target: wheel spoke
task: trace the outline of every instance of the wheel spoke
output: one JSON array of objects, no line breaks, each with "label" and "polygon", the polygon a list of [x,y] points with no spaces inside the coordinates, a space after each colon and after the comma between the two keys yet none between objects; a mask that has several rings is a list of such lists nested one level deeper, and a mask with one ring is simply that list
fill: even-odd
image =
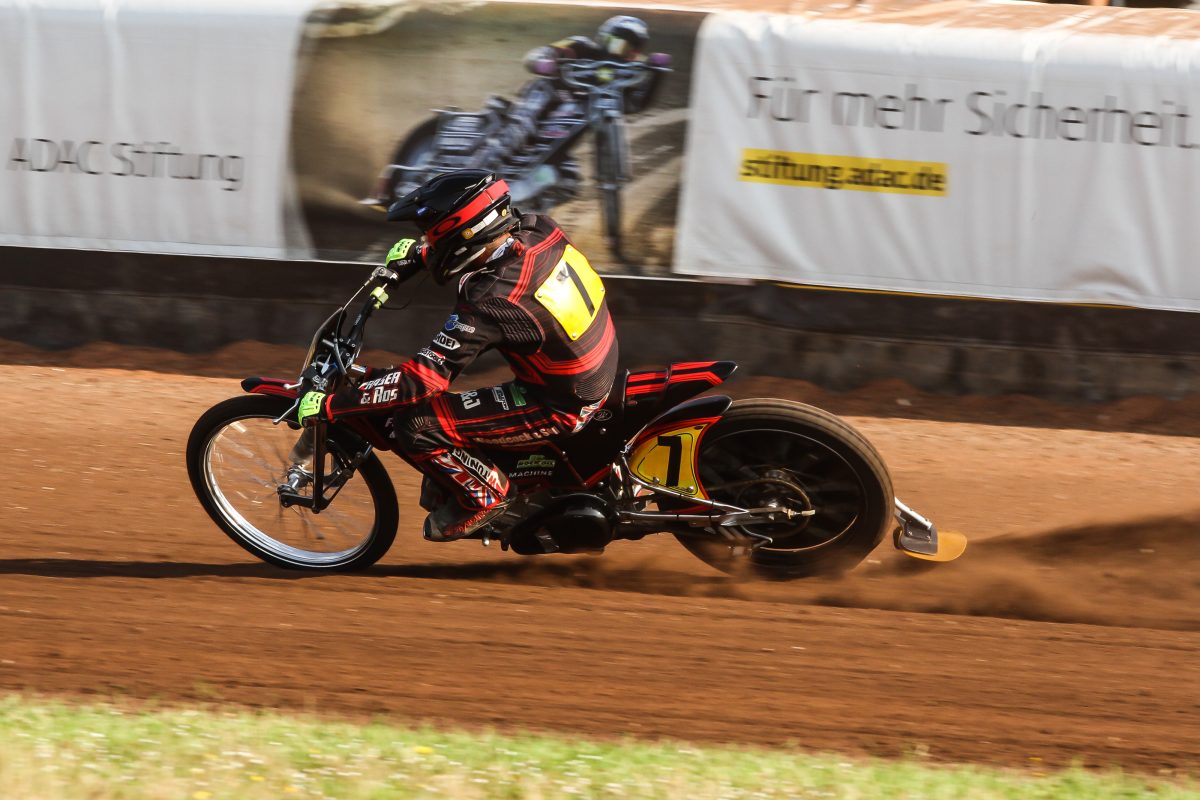
[{"label": "wheel spoke", "polygon": [[773,538],[772,550],[791,551],[825,546],[834,541],[848,529],[858,515],[863,498],[862,485],[853,470],[837,452],[815,439],[784,430],[752,429],[729,434],[710,441],[706,447],[700,469],[702,482],[708,486],[731,485],[713,498],[745,507],[777,505],[797,510],[815,509],[816,514],[793,522],[758,525],[747,529]]},{"label": "wheel spoke", "polygon": [[[370,486],[352,476],[339,491],[332,505],[316,515],[302,505],[292,505],[289,514],[278,499],[278,489],[297,439],[296,432],[285,426],[274,426],[269,418],[247,417],[230,422],[210,439],[206,452],[206,480],[221,515],[238,534],[257,548],[289,562],[316,566],[345,560],[369,544],[376,528],[375,505]],[[348,461],[331,439],[327,444],[326,474],[335,475]]]}]

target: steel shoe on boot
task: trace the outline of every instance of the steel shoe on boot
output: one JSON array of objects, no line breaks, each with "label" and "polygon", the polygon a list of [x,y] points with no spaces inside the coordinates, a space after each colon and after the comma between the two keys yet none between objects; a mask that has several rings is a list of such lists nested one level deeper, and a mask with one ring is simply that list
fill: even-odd
[{"label": "steel shoe on boot", "polygon": [[467,537],[504,512],[508,504],[507,499],[487,508],[465,508],[455,501],[451,500],[446,502],[427,516],[424,523],[423,535],[426,540],[438,542],[453,541]]}]

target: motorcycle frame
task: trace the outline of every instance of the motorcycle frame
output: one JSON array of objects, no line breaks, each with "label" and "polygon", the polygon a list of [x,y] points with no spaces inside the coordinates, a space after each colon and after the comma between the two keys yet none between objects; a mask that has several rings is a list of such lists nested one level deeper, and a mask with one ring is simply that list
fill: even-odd
[{"label": "motorcycle frame", "polygon": [[[597,131],[602,127],[610,128],[608,134],[618,138],[619,163],[614,165],[616,176],[593,176],[601,189],[610,190],[629,179],[628,148],[623,129],[625,91],[648,79],[652,72],[670,72],[671,68],[609,61],[576,60],[562,63],[561,77],[575,95],[583,100],[584,110],[581,115],[563,119],[562,124],[571,126],[569,133],[544,150],[538,158],[522,164],[518,180],[530,175],[540,166],[551,163],[571,150],[589,130]],[[476,112],[450,107],[431,109],[437,120],[435,140],[453,132],[447,131],[446,122],[459,118],[485,120],[478,131],[468,134],[483,143],[461,166],[487,168],[490,161],[504,155],[495,139],[502,127],[499,109],[491,108]],[[402,182],[410,182],[430,170],[430,166],[392,165],[399,173],[391,190],[393,198],[399,193],[397,186]],[[618,72],[618,77],[606,84],[589,83],[580,77],[586,74],[593,74],[602,69],[610,69]],[[553,84],[552,79],[542,78],[545,83]]]},{"label": "motorcycle frame", "polygon": [[[630,469],[628,457],[642,432],[638,431],[628,438],[610,469],[610,476],[616,476],[620,484],[609,504],[616,513],[619,527],[634,530],[667,530],[693,535],[704,535],[696,529],[707,527],[735,539],[726,529],[752,521],[772,522],[779,509],[748,509],[700,497],[694,497],[639,479]],[[378,300],[384,287],[399,280],[394,271],[379,266],[349,300],[320,325],[312,338],[299,379],[292,384],[266,384],[255,381],[242,382],[246,390],[292,397],[293,402],[285,412],[273,420],[276,425],[295,415],[301,396],[310,390],[332,392],[344,385],[354,370],[363,370],[355,363],[362,349],[366,323],[374,311],[383,304]],[[278,489],[284,505],[300,505],[319,515],[335,498],[341,487],[375,447],[364,439],[364,448],[353,456],[346,468],[350,470],[331,496],[326,497],[327,479],[325,461],[328,422],[319,421],[310,428],[313,442],[313,468],[309,476],[313,489],[312,497],[303,496],[285,484]],[[645,511],[645,504],[655,497],[684,501],[710,509],[704,514],[654,511]],[[342,332],[351,303],[374,283],[377,287],[371,292],[344,336]],[[553,444],[580,484],[584,483],[559,445]],[[760,545],[771,542],[769,537],[749,533],[749,537]],[[677,406],[663,410],[644,426],[643,430]],[[602,500],[604,496],[592,489],[588,493]]]},{"label": "motorcycle frame", "polygon": [[[594,488],[588,488],[560,445],[550,442],[586,493],[608,504],[617,516],[616,528],[637,532],[664,532],[722,540],[735,546],[744,545],[756,548],[772,544],[772,538],[744,528],[748,524],[769,524],[816,513],[811,510],[798,512],[777,508],[744,508],[708,498],[688,495],[641,479],[631,469],[628,458],[644,431],[679,407],[683,402],[661,410],[627,439],[609,469],[610,501]],[[397,272],[379,266],[349,300],[322,323],[314,334],[298,381],[290,384],[248,379],[241,384],[246,391],[292,398],[293,404],[272,422],[279,425],[295,414],[302,396],[309,390],[333,392],[349,381],[352,372],[366,373],[356,362],[362,350],[366,324],[373,312],[387,302],[385,288],[399,283]],[[319,421],[311,427],[313,442],[312,498],[298,494],[295,486],[281,485],[278,490],[283,505],[300,505],[319,515],[329,505],[376,446],[364,435],[364,448],[351,457],[333,494],[326,498],[327,478],[324,467],[328,422]],[[895,497],[893,513],[899,524],[897,535],[902,538],[901,549],[930,554],[937,551],[938,536],[936,526]],[[656,499],[667,499],[707,509],[705,513],[658,511],[645,511],[645,504]],[[359,310],[346,336],[341,333],[351,304],[371,286],[375,286]],[[324,361],[317,359],[320,347],[326,348]],[[489,538],[488,531],[475,538]]]}]

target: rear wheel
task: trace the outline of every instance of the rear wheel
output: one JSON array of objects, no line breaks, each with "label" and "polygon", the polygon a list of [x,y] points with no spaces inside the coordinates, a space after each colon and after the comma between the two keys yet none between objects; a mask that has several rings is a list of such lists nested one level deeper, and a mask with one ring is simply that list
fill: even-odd
[{"label": "rear wheel", "polygon": [[311,471],[311,447],[313,430],[303,431],[271,422],[290,408],[291,400],[253,394],[218,403],[198,420],[189,439],[186,458],[191,485],[207,513],[234,542],[264,561],[285,568],[319,571],[348,571],[364,569],[379,560],[391,547],[398,525],[398,505],[394,488],[381,462],[373,451],[355,467],[355,462],[367,446],[347,430],[326,426],[325,496],[337,495],[319,515],[300,505],[285,506],[278,489],[291,478],[297,495],[312,496]]},{"label": "rear wheel", "polygon": [[433,159],[438,128],[438,118],[431,118],[420,125],[395,147],[389,167],[390,172],[385,179],[378,199],[387,206],[399,199],[401,193],[397,190],[401,185],[410,186],[422,182],[426,176],[426,171]]},{"label": "rear wheel", "polygon": [[811,406],[783,400],[754,399],[737,402],[705,435],[698,454],[699,478],[712,499],[746,508],[778,507],[796,513],[789,521],[749,526],[734,530],[750,537],[769,537],[771,542],[750,548],[743,541],[728,543],[694,535],[676,534],[679,540],[692,554],[721,571],[779,580],[841,573],[858,564],[878,545],[891,524],[894,501],[890,477],[881,457],[868,441],[838,417]]},{"label": "rear wheel", "polygon": [[392,156],[392,164],[415,168],[420,171],[427,166],[433,156],[434,142],[438,129],[438,118],[432,118],[423,122],[398,144]]}]

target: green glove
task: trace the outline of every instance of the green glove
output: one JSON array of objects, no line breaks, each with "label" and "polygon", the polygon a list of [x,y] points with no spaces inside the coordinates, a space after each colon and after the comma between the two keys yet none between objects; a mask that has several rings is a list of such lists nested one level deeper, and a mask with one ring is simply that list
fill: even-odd
[{"label": "green glove", "polygon": [[301,426],[307,426],[315,423],[322,418],[326,393],[311,391],[301,397],[297,414],[297,420]]},{"label": "green glove", "polygon": [[414,247],[417,243],[416,239],[407,238],[397,241],[388,252],[385,262],[386,267],[395,271],[399,277],[399,282],[404,282],[417,274],[425,266],[420,247]]},{"label": "green glove", "polygon": [[390,268],[395,268],[394,264],[401,263],[407,263],[409,254],[413,245],[416,244],[416,240],[411,238],[406,238],[398,241],[394,244],[388,253],[386,258],[385,265]]}]

